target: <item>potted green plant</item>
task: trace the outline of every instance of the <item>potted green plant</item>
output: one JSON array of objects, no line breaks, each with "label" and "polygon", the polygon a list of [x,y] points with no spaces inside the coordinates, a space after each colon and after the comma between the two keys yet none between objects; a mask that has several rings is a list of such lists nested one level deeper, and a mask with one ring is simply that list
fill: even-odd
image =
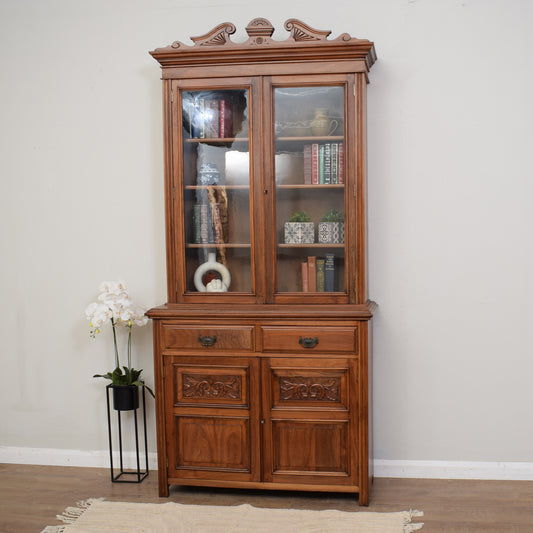
[{"label": "potted green plant", "polygon": [[299,212],[295,212],[284,225],[284,242],[288,244],[310,244],[314,243],[314,224],[304,210]]},{"label": "potted green plant", "polygon": [[322,218],[318,225],[318,242],[327,244],[331,243],[335,244],[344,243],[345,224],[344,223],[344,215],[335,209],[330,209]]},{"label": "potted green plant", "polygon": [[[90,323],[90,337],[95,338],[101,331],[102,326],[109,322],[112,328],[114,347],[114,358],[115,366],[114,370],[105,374],[96,374],[92,377],[100,377],[110,380],[113,391],[114,410],[127,410],[136,409],[139,405],[139,386],[144,386],[154,398],[154,393],[150,387],[146,386],[141,377],[142,370],[137,370],[132,367],[131,358],[131,352],[132,330],[134,326],[145,326],[148,320],[145,314],[145,309],[131,301],[125,283],[121,281],[112,281],[104,282],[100,285],[98,301],[90,304],[85,311],[86,316]],[[117,337],[121,329],[127,333],[127,365],[121,367]]]}]

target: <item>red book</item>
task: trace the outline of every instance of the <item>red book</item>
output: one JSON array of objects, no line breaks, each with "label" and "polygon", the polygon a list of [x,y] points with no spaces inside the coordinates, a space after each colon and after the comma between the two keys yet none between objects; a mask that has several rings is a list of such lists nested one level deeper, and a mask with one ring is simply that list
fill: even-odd
[{"label": "red book", "polygon": [[319,147],[318,143],[313,143],[311,146],[311,184],[319,184]]},{"label": "red book", "polygon": [[344,178],[345,174],[344,165],[344,144],[341,142],[338,147],[338,183],[340,184],[344,184],[345,179]]},{"label": "red book", "polygon": [[316,292],[317,288],[316,279],[316,256],[309,256],[307,264],[308,264],[308,284],[309,292]]},{"label": "red book", "polygon": [[307,143],[304,147],[304,184],[312,184],[312,168],[311,157],[312,159],[311,150],[311,145]]},{"label": "red book", "polygon": [[307,262],[302,262],[301,265],[302,286],[302,292],[307,292],[309,291],[308,278],[308,266]]},{"label": "red book", "polygon": [[219,117],[220,121],[219,134],[220,138],[226,138],[233,137],[233,132],[232,111],[228,101],[223,99],[220,102]]}]

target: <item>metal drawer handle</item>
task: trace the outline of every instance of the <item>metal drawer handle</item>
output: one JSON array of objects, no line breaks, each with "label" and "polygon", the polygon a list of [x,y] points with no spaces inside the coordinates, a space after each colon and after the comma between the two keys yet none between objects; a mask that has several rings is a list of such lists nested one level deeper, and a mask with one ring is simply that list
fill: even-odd
[{"label": "metal drawer handle", "polygon": [[313,338],[307,337],[300,337],[299,340],[299,344],[303,346],[305,348],[311,348],[315,347],[318,343],[319,341],[318,337]]},{"label": "metal drawer handle", "polygon": [[200,335],[198,339],[202,346],[213,346],[215,343],[217,339],[216,335],[212,336],[204,336]]}]

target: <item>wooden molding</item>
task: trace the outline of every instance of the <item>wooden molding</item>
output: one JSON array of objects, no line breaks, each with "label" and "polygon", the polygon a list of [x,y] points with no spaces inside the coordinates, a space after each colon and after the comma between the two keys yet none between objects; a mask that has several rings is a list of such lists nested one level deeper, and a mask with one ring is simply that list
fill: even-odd
[{"label": "wooden molding", "polygon": [[334,39],[327,39],[332,31],[315,29],[297,19],[288,19],[283,26],[290,33],[286,39],[279,41],[271,38],[275,28],[266,18],[255,18],[245,28],[249,38],[243,43],[232,42],[231,37],[236,31],[235,25],[229,22],[222,23],[203,35],[191,38],[193,45],[187,45],[177,40],[167,47],[157,49],[149,53],[165,68],[201,65],[246,63],[263,61],[271,63],[304,60],[316,60],[319,56],[323,60],[364,60],[368,71],[376,59],[374,44],[368,40],[353,38],[346,32]]}]

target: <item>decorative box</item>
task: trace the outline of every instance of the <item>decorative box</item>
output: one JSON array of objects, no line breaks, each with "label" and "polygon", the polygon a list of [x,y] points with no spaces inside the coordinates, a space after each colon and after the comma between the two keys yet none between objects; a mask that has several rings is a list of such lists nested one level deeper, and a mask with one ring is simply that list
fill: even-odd
[{"label": "decorative box", "polygon": [[318,225],[318,243],[324,243],[337,244],[344,243],[344,222],[320,222]]},{"label": "decorative box", "polygon": [[284,225],[284,240],[286,244],[310,244],[314,243],[314,222],[286,222]]}]

